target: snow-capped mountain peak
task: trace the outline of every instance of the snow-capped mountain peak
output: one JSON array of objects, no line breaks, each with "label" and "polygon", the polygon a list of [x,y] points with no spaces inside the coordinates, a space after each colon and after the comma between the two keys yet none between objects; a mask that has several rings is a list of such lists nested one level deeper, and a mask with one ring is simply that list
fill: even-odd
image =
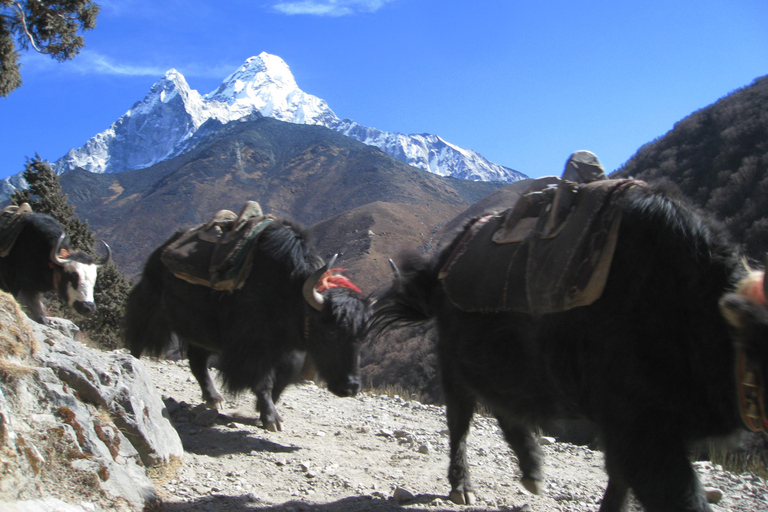
[{"label": "snow-capped mountain peak", "polygon": [[246,60],[235,72],[226,77],[219,87],[204,96],[189,87],[183,74],[172,68],[151,87],[144,99],[136,104],[106,130],[96,135],[80,148],[71,150],[53,165],[55,171],[60,174],[78,167],[97,173],[111,173],[146,167],[181,154],[189,149],[188,141],[207,120],[214,119],[224,124],[256,113],[291,123],[323,125],[364,143],[376,146],[393,157],[429,172],[471,180],[513,182],[526,177],[520,173],[489,161],[474,151],[463,149],[434,135],[403,135],[361,126],[348,119],[340,120],[324,100],[303,91],[299,88],[289,67],[280,57],[263,52]]},{"label": "snow-capped mountain peak", "polygon": [[225,105],[226,113],[221,113],[220,120],[234,120],[256,111],[267,117],[300,124],[320,124],[326,126],[337,119],[325,101],[300,90],[287,64],[279,57],[262,52],[259,56],[251,57],[236,71],[227,77],[217,89],[205,96],[205,101],[218,102]]},{"label": "snow-capped mountain peak", "polygon": [[227,77],[217,89],[205,97],[211,99],[231,104],[241,98],[246,97],[267,87],[272,86],[272,90],[277,89],[293,90],[298,88],[293,75],[285,62],[279,57],[262,52],[259,56],[249,57],[239,69]]},{"label": "snow-capped mountain peak", "polygon": [[150,88],[150,90],[142,101],[133,107],[128,113],[134,114],[147,113],[152,111],[156,106],[156,102],[169,103],[178,95],[184,96],[183,102],[189,102],[189,95],[198,95],[200,94],[190,88],[184,76],[176,70],[172,68],[166,72],[164,76]]}]

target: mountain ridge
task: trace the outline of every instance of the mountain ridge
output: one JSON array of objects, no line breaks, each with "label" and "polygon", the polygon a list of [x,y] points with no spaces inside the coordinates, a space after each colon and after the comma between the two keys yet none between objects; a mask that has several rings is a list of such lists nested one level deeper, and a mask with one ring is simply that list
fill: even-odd
[{"label": "mountain ridge", "polygon": [[[135,277],[148,254],[177,228],[207,222],[216,211],[224,208],[236,211],[248,200],[257,200],[266,212],[309,226],[356,209],[360,219],[370,214],[365,205],[379,202],[397,205],[386,208],[397,218],[412,219],[416,212],[428,220],[416,245],[425,243],[436,225],[451,219],[474,202],[504,185],[498,182],[473,182],[426,173],[392,158],[377,148],[366,145],[322,126],[289,123],[258,115],[225,124],[210,119],[205,130],[188,141],[190,149],[181,155],[146,168],[110,174],[98,174],[79,169],[63,174],[59,179],[63,189],[81,217],[112,246],[115,259],[123,272]],[[331,254],[350,240],[356,240],[368,231],[358,219],[358,226],[320,243]],[[404,220],[382,230],[390,244],[397,238],[410,236],[408,222]],[[380,266],[382,276],[388,276],[387,259],[382,256]]]},{"label": "mountain ridge", "polygon": [[[152,86],[147,94],[105,130],[95,135],[79,148],[73,148],[51,165],[54,171],[60,175],[78,168],[95,173],[116,173],[148,167],[182,154],[190,149],[188,142],[209,120],[225,124],[258,114],[293,123],[324,126],[366,144],[375,146],[400,161],[434,174],[476,181],[500,181],[509,183],[528,178],[524,174],[490,161],[474,151],[461,148],[435,135],[388,132],[360,125],[349,119],[339,119],[324,100],[303,91],[299,88],[288,66],[280,57],[263,52],[259,55],[248,58],[242,66],[225,78],[215,90],[205,95],[191,88],[182,74],[172,67]],[[25,187],[22,175],[18,174],[0,182],[0,193],[7,198],[16,186]]]}]

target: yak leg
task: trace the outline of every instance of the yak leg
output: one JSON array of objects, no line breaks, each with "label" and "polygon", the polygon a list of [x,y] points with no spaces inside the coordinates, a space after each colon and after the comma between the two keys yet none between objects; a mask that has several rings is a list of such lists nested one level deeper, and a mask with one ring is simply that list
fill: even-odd
[{"label": "yak leg", "polygon": [[496,414],[496,417],[507,442],[515,453],[518,459],[518,463],[522,473],[521,484],[530,492],[534,494],[540,494],[542,477],[541,465],[542,457],[541,450],[531,430],[524,427],[503,415]]},{"label": "yak leg", "polygon": [[473,505],[476,499],[471,481],[466,454],[466,441],[476,401],[461,390],[456,389],[456,384],[449,378],[443,378],[443,386],[446,403],[446,414],[450,437],[450,459],[448,476],[451,487],[449,498],[452,502],[461,505]]},{"label": "yak leg", "polygon": [[623,500],[619,500],[624,481],[627,487],[631,488],[645,510],[656,512],[711,512],[704,491],[692,466],[688,459],[685,444],[672,432],[665,430],[661,432],[657,421],[633,421],[632,434],[624,430],[621,435],[611,435],[611,430],[606,428],[605,443],[606,469],[609,476],[609,484],[603,504],[600,509],[601,512],[619,512]]},{"label": "yak leg", "polygon": [[276,379],[274,370],[272,370],[252,389],[257,399],[256,409],[260,412],[260,419],[265,429],[273,432],[282,431],[282,419],[277,411],[272,398]]},{"label": "yak leg", "polygon": [[25,307],[30,318],[36,322],[42,324],[47,324],[47,320],[42,303],[42,293],[38,292],[27,292],[23,290],[18,293],[17,299],[20,304]]},{"label": "yak leg", "polygon": [[198,382],[202,392],[203,401],[210,407],[216,409],[224,402],[224,398],[218,391],[215,386],[208,370],[208,360],[211,354],[208,350],[202,348],[188,343],[187,353],[191,372]]},{"label": "yak leg", "polygon": [[297,382],[303,377],[303,373],[308,367],[314,368],[311,363],[304,365],[310,359],[304,351],[291,351],[281,357],[276,369],[254,389],[257,397],[257,409],[261,411],[260,419],[267,430],[282,431],[282,419],[275,406],[284,390],[289,384]]},{"label": "yak leg", "polygon": [[280,397],[282,393],[289,384],[300,382],[305,376],[305,371],[308,375],[316,372],[314,366],[306,352],[300,351],[291,351],[283,357],[274,376],[271,396],[274,404],[278,403]]},{"label": "yak leg", "polygon": [[628,493],[628,487],[623,483],[618,483],[619,478],[609,477],[608,484],[602,500],[599,512],[622,512],[626,511],[626,501]]}]

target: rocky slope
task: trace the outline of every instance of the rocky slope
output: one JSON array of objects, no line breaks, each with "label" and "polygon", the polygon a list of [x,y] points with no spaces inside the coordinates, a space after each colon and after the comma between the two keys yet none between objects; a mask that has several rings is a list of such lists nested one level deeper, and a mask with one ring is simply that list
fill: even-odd
[{"label": "rocky slope", "polygon": [[[70,338],[78,330],[71,322],[52,318],[49,327],[28,320],[10,295],[0,291],[0,510],[7,511],[17,507],[36,512],[44,509],[54,499],[75,503],[85,499],[94,507],[119,511],[139,510],[156,500],[156,492],[147,468],[160,472],[177,464],[183,454],[182,442],[164,414],[165,408],[141,363],[125,353],[106,353],[86,347]],[[52,510],[62,511],[57,504]]]}]

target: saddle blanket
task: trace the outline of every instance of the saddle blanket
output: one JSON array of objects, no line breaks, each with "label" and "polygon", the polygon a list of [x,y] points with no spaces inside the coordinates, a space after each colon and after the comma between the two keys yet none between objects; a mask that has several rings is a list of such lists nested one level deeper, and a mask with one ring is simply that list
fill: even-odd
[{"label": "saddle blanket", "polygon": [[233,291],[241,288],[252,269],[252,250],[259,235],[267,225],[273,221],[274,217],[263,214],[257,202],[249,201],[237,215],[228,210],[220,210],[211,221],[188,230],[164,249],[160,259],[175,276],[190,283],[204,286],[220,291]]},{"label": "saddle blanket", "polygon": [[511,209],[477,219],[466,231],[440,272],[439,277],[450,300],[460,309],[470,312],[492,312],[511,311],[537,315],[563,311],[590,304],[599,298],[607,280],[621,221],[621,199],[628,188],[645,184],[634,180],[602,180],[584,184],[549,177],[535,181]]},{"label": "saddle blanket", "polygon": [[27,215],[33,213],[29,204],[25,202],[18,206],[14,205],[7,206],[0,214],[0,257],[6,257],[10,252],[25,224],[24,220]]}]

